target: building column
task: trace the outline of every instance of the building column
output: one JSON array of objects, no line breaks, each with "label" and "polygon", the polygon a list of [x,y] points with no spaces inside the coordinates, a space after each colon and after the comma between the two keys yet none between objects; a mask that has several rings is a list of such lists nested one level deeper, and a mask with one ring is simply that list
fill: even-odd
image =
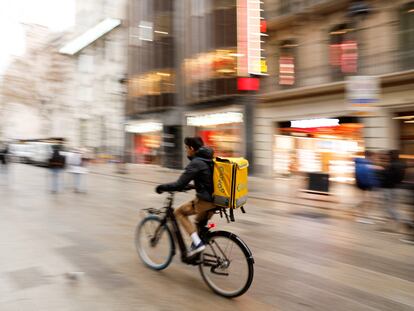
[{"label": "building column", "polygon": [[183,60],[185,57],[185,47],[187,43],[186,39],[186,0],[179,0],[174,1],[173,14],[173,20],[174,30],[173,34],[174,38],[174,49],[175,53],[174,66],[176,73],[175,86],[174,107],[165,113],[163,123],[163,155],[162,166],[174,169],[181,169],[183,165],[183,120],[185,105],[184,80],[182,74],[181,68]]},{"label": "building column", "polygon": [[398,135],[398,122],[395,120],[393,120],[394,115],[389,109],[381,108],[376,111],[374,116],[367,117],[363,118],[365,147],[368,150],[378,151],[383,150],[387,150],[398,149],[399,145]]},{"label": "building column", "polygon": [[246,158],[249,162],[249,170],[251,174],[255,173],[254,149],[254,108],[257,100],[254,96],[247,94],[242,99],[244,107],[244,124],[245,152]]},{"label": "building column", "polygon": [[183,151],[183,127],[180,125],[168,125],[164,124],[163,129],[163,139],[162,137],[163,145],[163,153],[162,162],[163,160],[162,166],[169,168],[176,169],[181,169],[183,165],[182,157]]}]

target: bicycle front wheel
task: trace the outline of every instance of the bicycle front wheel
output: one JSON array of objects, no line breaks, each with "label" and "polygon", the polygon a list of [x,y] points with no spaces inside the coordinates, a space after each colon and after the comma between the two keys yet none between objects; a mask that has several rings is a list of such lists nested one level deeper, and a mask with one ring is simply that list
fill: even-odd
[{"label": "bicycle front wheel", "polygon": [[156,270],[161,270],[167,268],[173,258],[174,250],[174,244],[171,232],[167,225],[162,225],[161,219],[153,214],[143,219],[138,225],[135,232],[135,244],[137,252],[142,261],[150,268]]},{"label": "bicycle front wheel", "polygon": [[225,297],[232,298],[242,295],[248,290],[253,280],[254,271],[253,267],[254,261],[251,252],[245,243],[239,237],[229,232],[221,231],[217,231],[211,233],[206,242],[206,248],[201,255],[201,262],[199,266],[200,272],[204,280],[213,291],[218,294]]}]

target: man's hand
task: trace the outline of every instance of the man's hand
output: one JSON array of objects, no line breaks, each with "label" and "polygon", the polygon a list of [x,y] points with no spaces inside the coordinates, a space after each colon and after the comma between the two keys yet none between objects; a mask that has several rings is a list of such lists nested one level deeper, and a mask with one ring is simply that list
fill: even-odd
[{"label": "man's hand", "polygon": [[158,185],[155,190],[156,192],[156,193],[160,194],[163,193],[162,186],[160,185]]}]

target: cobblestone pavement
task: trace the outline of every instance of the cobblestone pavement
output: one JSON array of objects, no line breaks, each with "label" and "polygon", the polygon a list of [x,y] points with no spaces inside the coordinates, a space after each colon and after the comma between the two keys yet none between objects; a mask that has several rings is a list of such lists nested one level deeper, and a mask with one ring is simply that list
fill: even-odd
[{"label": "cobblestone pavement", "polygon": [[[236,223],[228,224],[217,216],[214,220],[218,227],[236,233],[250,246],[255,258],[255,276],[251,289],[242,297],[231,300],[219,297],[211,292],[202,280],[197,268],[181,264],[177,255],[166,271],[156,272],[145,268],[136,255],[133,241],[135,226],[142,217],[140,210],[147,207],[159,207],[165,198],[153,192],[155,180],[148,179],[152,174],[142,173],[139,179],[127,175],[121,178],[103,173],[102,168],[91,168],[96,173],[87,175],[88,194],[73,193],[70,188],[71,176],[65,176],[66,189],[55,196],[48,191],[48,170],[14,163],[6,174],[1,175],[0,192],[0,247],[0,310],[161,310],[345,310],[414,310],[414,246],[399,243],[399,236],[395,234],[383,234],[376,230],[379,225],[364,225],[347,218],[334,217],[329,210],[317,209],[297,204],[289,204],[289,195],[282,200],[250,199],[247,208],[248,214],[236,214]],[[169,180],[177,173],[160,171],[157,178]],[[177,194],[177,205],[189,199],[191,194]]]}]

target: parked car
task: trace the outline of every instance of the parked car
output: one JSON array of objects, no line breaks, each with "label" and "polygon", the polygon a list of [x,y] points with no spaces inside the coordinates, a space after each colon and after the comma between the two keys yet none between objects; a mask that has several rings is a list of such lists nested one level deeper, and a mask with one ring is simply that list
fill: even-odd
[{"label": "parked car", "polygon": [[31,142],[27,144],[31,147],[29,148],[30,152],[30,156],[29,159],[30,163],[37,165],[43,166],[47,166],[50,158],[53,152],[53,145],[49,143],[41,142]]},{"label": "parked car", "polygon": [[11,160],[11,161],[16,162],[24,163],[28,163],[30,162],[31,152],[31,148],[32,147],[27,144],[10,144],[9,147],[9,156]]}]

